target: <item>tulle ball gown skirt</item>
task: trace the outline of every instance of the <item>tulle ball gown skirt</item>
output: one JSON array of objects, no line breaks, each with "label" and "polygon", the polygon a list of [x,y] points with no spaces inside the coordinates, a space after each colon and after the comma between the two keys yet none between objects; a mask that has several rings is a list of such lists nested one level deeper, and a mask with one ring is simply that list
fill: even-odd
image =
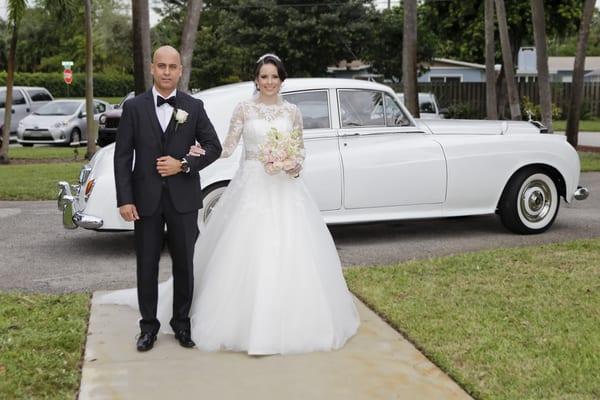
[{"label": "tulle ball gown skirt", "polygon": [[197,243],[195,254],[195,297],[191,312],[192,336],[199,348],[210,351],[224,350],[241,351],[256,355],[299,353],[340,348],[358,330],[359,318],[353,300],[346,286],[335,245],[318,209],[302,181],[280,174],[271,176],[265,173],[262,164],[256,161],[246,161],[237,174],[213,211],[210,221]]}]

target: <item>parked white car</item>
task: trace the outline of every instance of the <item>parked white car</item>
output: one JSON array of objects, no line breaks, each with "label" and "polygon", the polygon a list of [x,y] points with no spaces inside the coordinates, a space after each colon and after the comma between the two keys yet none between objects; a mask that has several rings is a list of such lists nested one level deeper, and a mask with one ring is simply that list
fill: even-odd
[{"label": "parked white car", "polygon": [[[588,197],[588,188],[578,187],[580,164],[577,152],[559,135],[546,135],[530,122],[505,121],[413,120],[391,88],[377,83],[356,80],[312,79],[286,79],[282,89],[283,98],[299,106],[303,116],[306,157],[303,178],[329,224],[474,215],[498,213],[507,229],[520,233],[539,233],[549,228],[557,215],[561,196],[568,202]],[[113,169],[114,143],[98,151],[89,164],[83,167],[78,185],[59,182],[58,206],[63,213],[64,227],[71,228],[80,227],[98,230],[131,230],[134,226],[121,218],[117,210]],[[203,100],[208,114],[223,141],[233,109],[237,102],[252,95],[254,88],[252,81],[205,90],[194,95]],[[219,160],[200,172],[204,195],[204,207],[199,214],[200,226],[207,221],[213,208],[237,169],[242,152],[241,144],[233,157]]]},{"label": "parked white car", "polygon": [[[420,119],[440,119],[444,118],[445,108],[443,111],[439,106],[435,94],[428,92],[418,92],[418,98]],[[397,94],[403,105],[404,105],[404,93],[397,93]]]}]

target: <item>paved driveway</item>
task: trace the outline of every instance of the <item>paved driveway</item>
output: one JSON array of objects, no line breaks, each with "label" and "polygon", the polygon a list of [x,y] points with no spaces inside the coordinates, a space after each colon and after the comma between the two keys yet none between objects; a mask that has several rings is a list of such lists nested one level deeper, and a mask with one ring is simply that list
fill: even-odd
[{"label": "paved driveway", "polygon": [[[85,291],[131,287],[135,285],[135,259],[132,233],[99,233],[80,229],[69,231],[62,228],[60,215],[54,201],[38,202],[12,202],[2,201],[0,207],[0,290],[20,289],[48,292]],[[563,204],[553,227],[545,234],[530,236],[515,235],[505,230],[496,216],[490,216],[339,226],[330,227],[344,266],[396,263],[407,260],[500,247],[510,247],[563,241],[578,238],[600,237],[600,173],[587,173],[582,175],[581,183],[591,188],[592,193],[587,200],[569,205]],[[169,257],[164,253],[161,278],[169,276]]]}]

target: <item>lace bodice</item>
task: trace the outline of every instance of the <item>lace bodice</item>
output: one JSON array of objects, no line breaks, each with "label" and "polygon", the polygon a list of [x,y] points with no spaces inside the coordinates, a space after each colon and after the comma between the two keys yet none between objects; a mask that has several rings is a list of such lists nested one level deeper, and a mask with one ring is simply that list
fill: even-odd
[{"label": "lace bodice", "polygon": [[267,105],[255,99],[246,100],[238,103],[233,112],[230,124],[229,131],[223,144],[222,158],[231,156],[243,137],[244,147],[244,155],[246,160],[256,160],[258,155],[259,145],[263,143],[268,132],[271,128],[275,128],[283,133],[287,133],[297,129],[301,134],[303,129],[301,114],[297,106],[279,98],[278,103],[271,105]]}]

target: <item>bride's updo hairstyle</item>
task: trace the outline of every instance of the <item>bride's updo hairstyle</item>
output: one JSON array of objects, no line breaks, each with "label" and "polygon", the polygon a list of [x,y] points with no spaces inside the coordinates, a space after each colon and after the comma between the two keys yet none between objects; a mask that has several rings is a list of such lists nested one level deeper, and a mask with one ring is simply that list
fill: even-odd
[{"label": "bride's updo hairstyle", "polygon": [[283,82],[287,77],[287,73],[283,64],[281,60],[277,55],[270,53],[266,53],[259,58],[256,63],[255,74],[255,79],[258,79],[261,67],[266,64],[273,64],[277,68],[279,79]]}]

